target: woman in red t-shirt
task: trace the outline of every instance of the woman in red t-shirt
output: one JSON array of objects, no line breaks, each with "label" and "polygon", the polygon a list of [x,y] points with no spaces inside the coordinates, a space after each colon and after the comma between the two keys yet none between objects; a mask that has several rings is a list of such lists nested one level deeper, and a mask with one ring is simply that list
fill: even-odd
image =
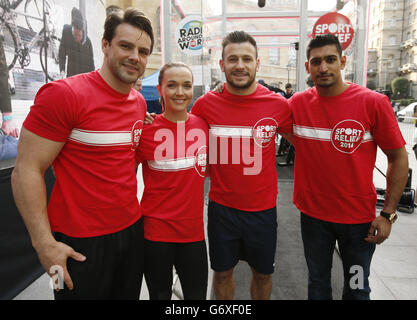
[{"label": "woman in red t-shirt", "polygon": [[187,108],[193,97],[193,77],[191,69],[183,63],[168,63],[161,69],[157,88],[161,97],[163,112],[156,116],[152,124],[143,127],[136,159],[143,164],[144,191],[141,202],[141,207],[144,220],[145,244],[145,276],[151,300],[170,300],[172,295],[173,266],[178,274],[185,299],[206,299],[208,267],[203,218],[204,202],[204,180],[207,161],[208,127],[205,121],[187,112]]}]

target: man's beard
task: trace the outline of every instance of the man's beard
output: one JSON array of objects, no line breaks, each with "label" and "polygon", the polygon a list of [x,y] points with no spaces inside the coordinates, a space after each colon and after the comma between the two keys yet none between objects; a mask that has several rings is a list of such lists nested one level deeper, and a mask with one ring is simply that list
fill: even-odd
[{"label": "man's beard", "polygon": [[315,83],[316,86],[323,88],[328,88],[332,86],[336,83],[335,78],[334,80],[333,75],[329,75],[332,79],[328,82],[320,83],[320,79],[319,77]]},{"label": "man's beard", "polygon": [[[228,77],[227,72],[225,72],[225,73],[227,84],[236,89],[246,89],[250,87],[254,82],[256,77],[256,74],[252,77],[249,78],[247,82],[243,83],[237,83]],[[249,75],[250,77],[250,74]]]},{"label": "man's beard", "polygon": [[329,82],[331,83],[316,83],[316,86],[323,88],[327,88],[333,86],[334,84],[334,82]]}]

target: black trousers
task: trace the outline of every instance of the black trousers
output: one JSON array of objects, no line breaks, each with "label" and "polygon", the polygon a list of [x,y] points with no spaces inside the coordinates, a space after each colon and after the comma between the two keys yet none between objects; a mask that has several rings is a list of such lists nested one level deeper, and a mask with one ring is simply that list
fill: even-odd
[{"label": "black trousers", "polygon": [[86,238],[73,238],[60,233],[55,233],[55,239],[70,246],[76,251],[84,255],[87,259],[83,262],[79,262],[69,258],[67,261],[67,267],[75,288],[71,291],[66,287],[62,290],[54,291],[55,300],[69,300],[73,299],[78,300],[94,299],[105,300],[138,300],[140,295],[144,265],[144,244],[143,221],[142,218],[129,227],[121,231],[111,234],[96,237]]},{"label": "black trousers", "polygon": [[170,300],[172,295],[173,273],[173,265],[179,277],[184,297],[184,300],[206,300],[208,270],[207,253],[206,244],[204,240],[196,242],[186,243],[160,242],[145,240],[145,277],[151,300]]}]

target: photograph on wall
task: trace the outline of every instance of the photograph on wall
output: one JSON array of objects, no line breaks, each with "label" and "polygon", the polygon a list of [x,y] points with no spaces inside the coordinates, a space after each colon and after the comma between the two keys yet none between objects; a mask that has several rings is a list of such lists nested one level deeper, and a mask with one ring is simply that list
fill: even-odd
[{"label": "photograph on wall", "polygon": [[37,92],[41,86],[48,82],[95,70],[100,65],[102,58],[101,48],[102,28],[106,15],[104,1],[98,0],[0,0],[0,119],[1,129],[0,134],[17,137],[22,123],[28,112]]}]

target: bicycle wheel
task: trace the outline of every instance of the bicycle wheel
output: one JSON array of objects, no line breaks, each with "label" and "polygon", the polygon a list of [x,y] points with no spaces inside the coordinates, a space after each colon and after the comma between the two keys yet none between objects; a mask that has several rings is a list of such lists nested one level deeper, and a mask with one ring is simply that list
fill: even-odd
[{"label": "bicycle wheel", "polygon": [[45,41],[42,42],[40,46],[40,54],[39,52],[41,66],[43,71],[49,80],[53,81],[60,79],[59,58],[58,54],[59,52],[60,39],[52,35],[47,42],[47,66],[45,66]]},{"label": "bicycle wheel", "polygon": [[0,19],[0,36],[3,43],[4,53],[5,53],[6,63],[8,67],[8,70],[11,70],[14,66],[18,57],[18,50],[16,38],[10,26],[4,20]]},{"label": "bicycle wheel", "polygon": [[[28,26],[31,31],[38,33],[44,27],[43,16],[43,0],[26,0],[24,9],[25,15],[26,13],[25,19]],[[51,13],[52,7],[51,0],[45,0],[45,10]]]}]

